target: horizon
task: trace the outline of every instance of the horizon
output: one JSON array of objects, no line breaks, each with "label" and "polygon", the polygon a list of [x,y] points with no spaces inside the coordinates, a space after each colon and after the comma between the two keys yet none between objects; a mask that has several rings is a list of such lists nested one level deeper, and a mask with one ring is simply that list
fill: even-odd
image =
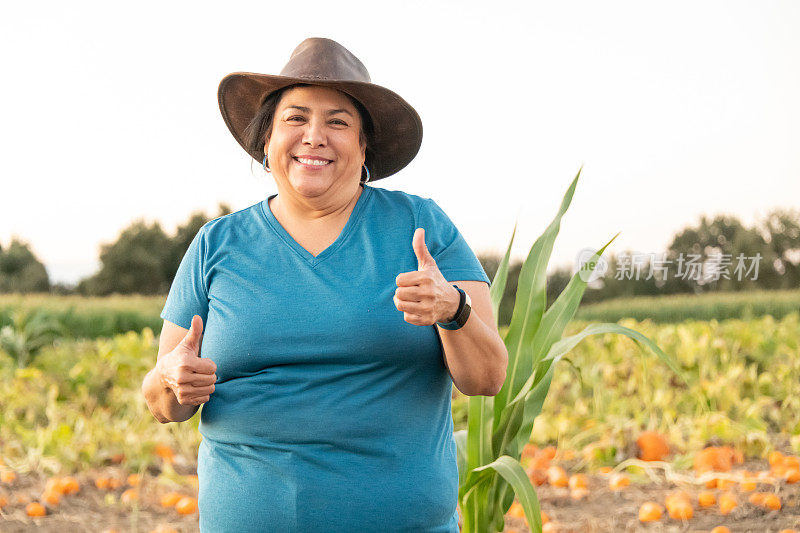
[{"label": "horizon", "polygon": [[[700,216],[734,215],[748,228],[774,208],[794,209],[800,196],[800,99],[800,3],[783,0],[756,4],[740,1],[675,2],[666,7],[632,1],[545,3],[500,2],[489,7],[475,2],[425,3],[413,0],[401,7],[357,1],[333,6],[315,0],[303,5],[318,15],[300,24],[276,24],[263,32],[263,17],[293,22],[297,7],[244,2],[236,4],[252,16],[242,20],[239,10],[218,11],[189,3],[114,5],[95,1],[12,5],[0,23],[0,44],[9,51],[6,73],[15,80],[0,87],[7,107],[0,139],[6,148],[0,172],[11,185],[0,198],[0,242],[5,247],[17,234],[45,264],[52,283],[76,281],[97,271],[100,244],[113,241],[133,220],[158,221],[168,235],[195,210],[215,213],[220,202],[238,211],[276,192],[274,182],[236,143],[221,118],[216,97],[218,82],[231,71],[278,73],[297,44],[310,35],[336,39],[364,62],[374,83],[392,89],[416,109],[423,121],[423,142],[417,157],[396,175],[381,180],[380,187],[433,198],[455,223],[476,254],[504,254],[514,227],[518,223],[512,258],[521,260],[552,219],[573,176],[584,167],[553,251],[552,266],[572,264],[582,248],[599,248],[620,231],[609,251],[663,252],[676,231],[699,223]],[[392,25],[372,23],[391,18]]]}]

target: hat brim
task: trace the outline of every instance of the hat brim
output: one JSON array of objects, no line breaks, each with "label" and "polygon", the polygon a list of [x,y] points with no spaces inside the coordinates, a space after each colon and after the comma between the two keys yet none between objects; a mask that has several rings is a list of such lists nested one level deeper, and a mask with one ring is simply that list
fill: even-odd
[{"label": "hat brim", "polygon": [[419,115],[405,100],[391,90],[375,84],[356,81],[313,79],[243,72],[236,72],[225,76],[219,84],[218,101],[223,120],[238,143],[260,164],[264,154],[251,152],[244,143],[244,130],[259,110],[266,95],[276,90],[299,83],[335,88],[348,94],[358,100],[369,113],[374,127],[374,137],[369,141],[372,158],[370,172],[372,181],[390,176],[405,167],[418,154],[422,138],[422,124]]}]

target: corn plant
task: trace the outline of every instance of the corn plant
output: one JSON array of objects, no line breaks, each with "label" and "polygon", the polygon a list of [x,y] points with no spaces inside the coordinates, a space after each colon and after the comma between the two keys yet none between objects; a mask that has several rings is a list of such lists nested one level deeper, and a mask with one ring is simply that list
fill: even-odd
[{"label": "corn plant", "polygon": [[33,360],[42,348],[50,344],[63,333],[61,326],[42,310],[18,309],[11,314],[12,324],[0,327],[0,348],[11,357],[19,368],[24,368]]},{"label": "corn plant", "polygon": [[[612,323],[592,323],[578,334],[561,339],[565,328],[575,314],[585,289],[588,279],[606,247],[614,240],[615,236],[575,273],[566,287],[546,311],[546,269],[562,219],[571,202],[582,167],[573,180],[564,197],[557,215],[533,245],[521,269],[511,322],[503,338],[509,357],[506,381],[497,396],[471,396],[468,401],[468,428],[454,433],[458,451],[459,497],[464,533],[483,533],[504,530],[504,516],[517,495],[532,531],[541,533],[542,528],[539,502],[532,484],[520,463],[521,451],[530,438],[535,417],[540,413],[549,389],[556,363],[585,337],[595,334],[618,333],[627,335],[641,347],[647,346],[683,378],[677,365],[651,340],[634,330]],[[507,250],[494,278],[490,292],[496,318],[507,280],[510,253],[516,231],[516,225]]]}]

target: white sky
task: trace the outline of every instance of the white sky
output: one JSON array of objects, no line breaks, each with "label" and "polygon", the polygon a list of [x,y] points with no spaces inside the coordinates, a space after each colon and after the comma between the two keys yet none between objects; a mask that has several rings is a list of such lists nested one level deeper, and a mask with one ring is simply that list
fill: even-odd
[{"label": "white sky", "polygon": [[433,198],[450,215],[476,253],[505,250],[516,220],[519,224],[513,254],[521,259],[551,220],[572,177],[585,165],[572,205],[563,221],[550,265],[571,264],[582,247],[598,248],[621,231],[610,251],[662,252],[676,231],[699,220],[700,214],[732,213],[748,225],[774,207],[798,207],[800,183],[800,1],[747,1],[596,2],[551,0],[547,2],[468,2],[462,1],[346,2],[191,2],[7,2],[0,9],[2,64],[0,139],[0,242],[5,247],[13,234],[29,242],[54,281],[74,282],[98,269],[99,243],[110,242],[135,219],[158,220],[170,232],[196,208],[214,214],[220,201],[240,210],[277,191],[274,183],[237,144],[222,121],[216,100],[218,82],[231,71],[279,73],[296,45],[311,35],[336,39],[364,62],[374,81],[402,95],[420,113],[425,131],[420,152],[408,168],[374,185]]}]

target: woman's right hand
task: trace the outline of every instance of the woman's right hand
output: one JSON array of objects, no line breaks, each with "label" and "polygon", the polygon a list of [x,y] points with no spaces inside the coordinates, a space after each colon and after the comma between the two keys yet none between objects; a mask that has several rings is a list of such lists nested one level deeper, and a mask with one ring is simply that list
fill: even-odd
[{"label": "woman's right hand", "polygon": [[178,345],[170,352],[160,357],[156,364],[156,370],[164,387],[172,390],[179,404],[184,405],[200,405],[207,402],[215,389],[216,375],[216,364],[210,359],[199,355],[202,338],[203,323],[200,315],[194,315],[188,332]]}]

